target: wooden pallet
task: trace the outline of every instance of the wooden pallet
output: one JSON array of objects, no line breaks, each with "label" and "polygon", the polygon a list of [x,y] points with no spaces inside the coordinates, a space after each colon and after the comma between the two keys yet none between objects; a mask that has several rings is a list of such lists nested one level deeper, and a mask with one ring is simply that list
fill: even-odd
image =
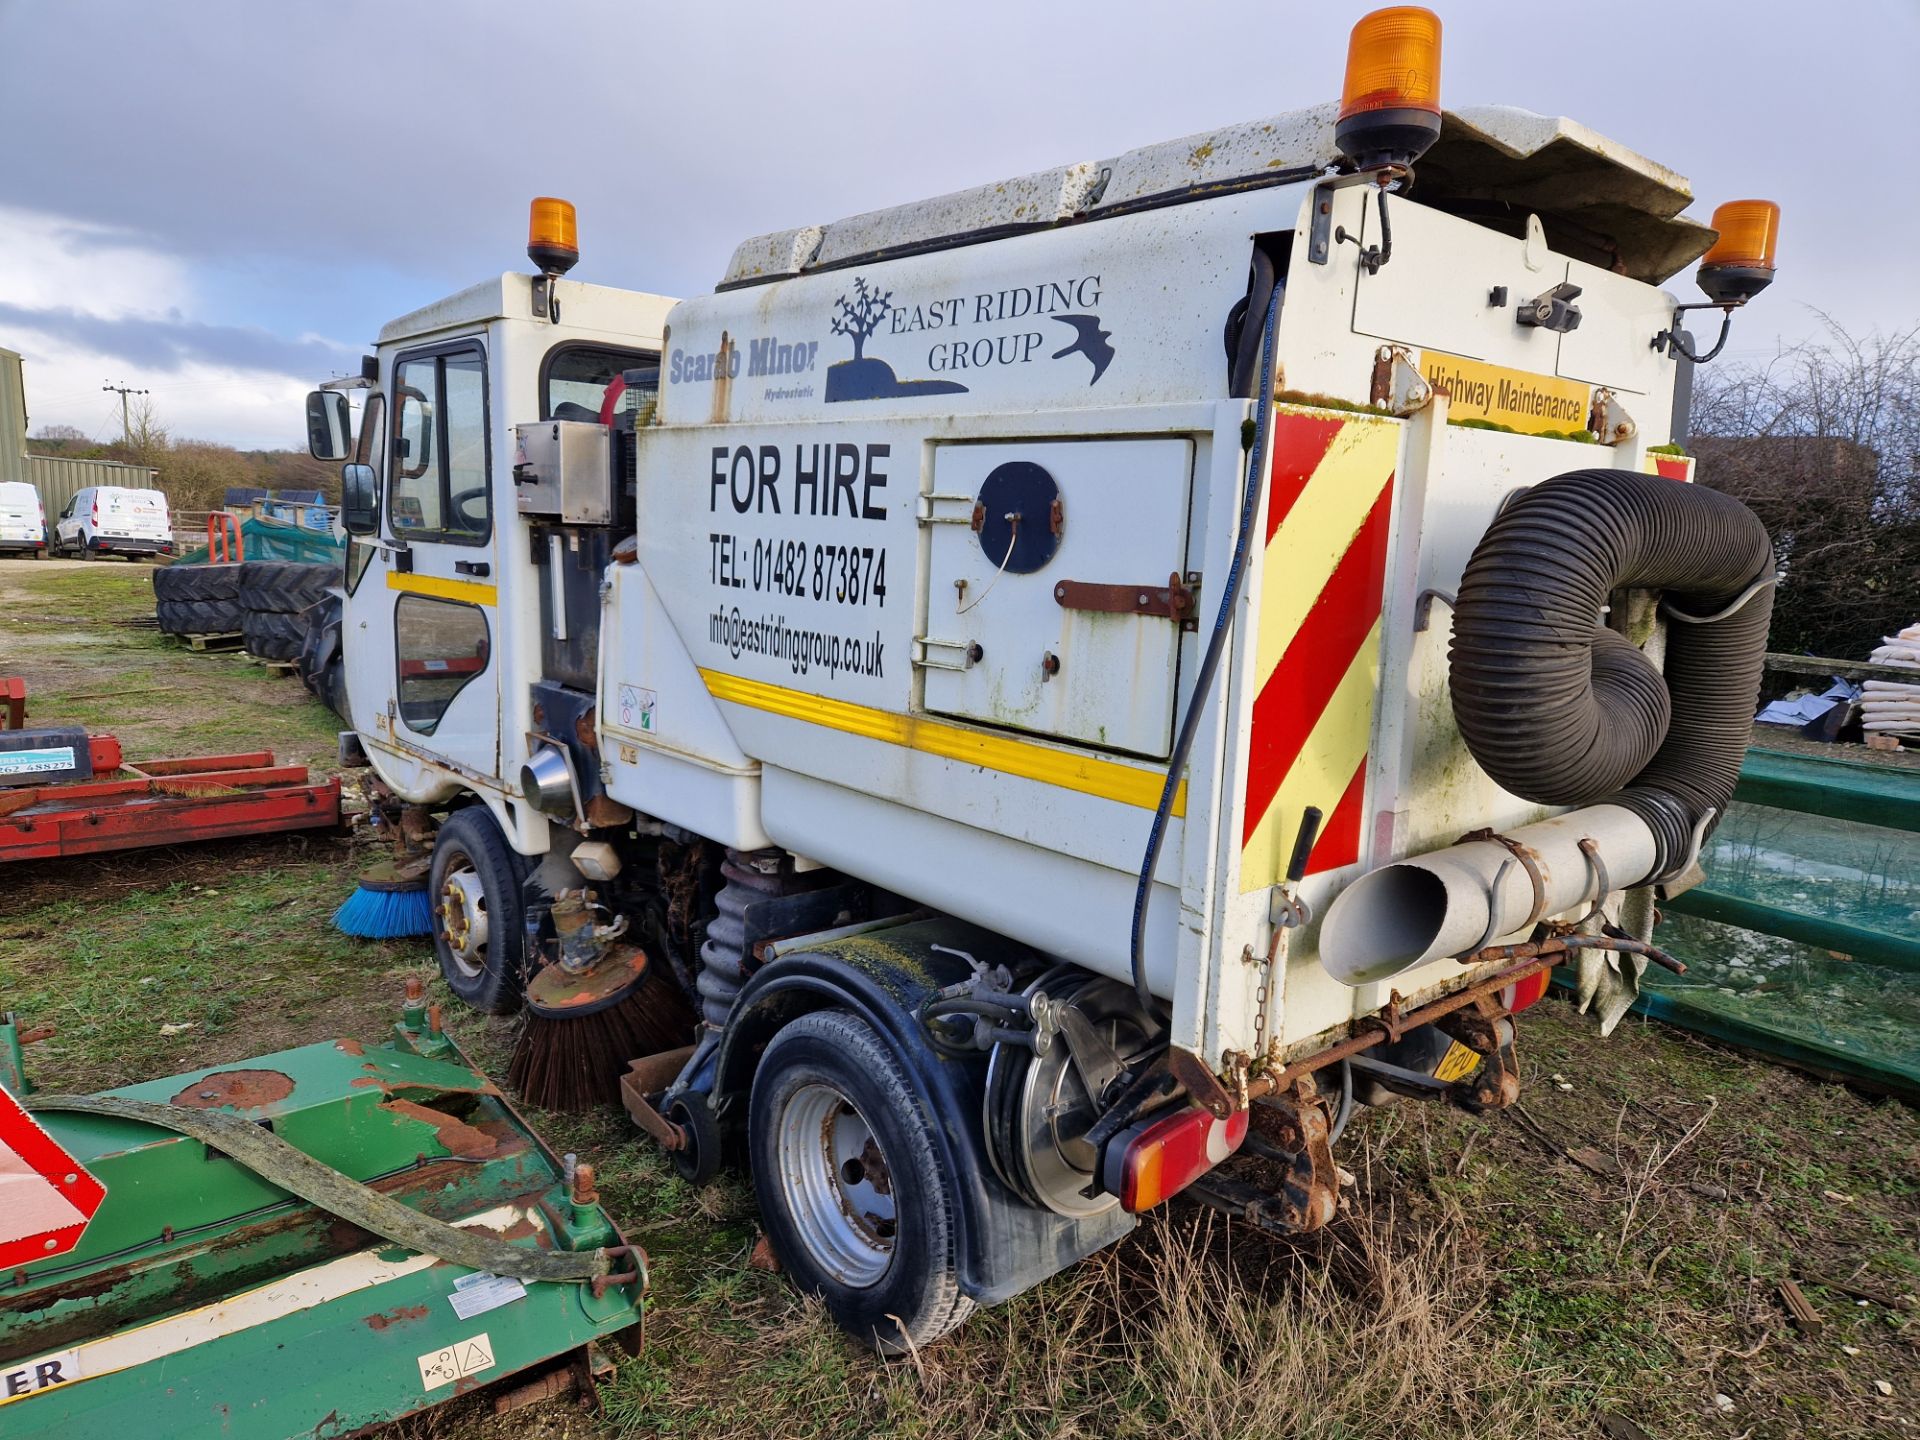
[{"label": "wooden pallet", "polygon": [[239,650],[245,637],[239,632],[227,632],[229,633],[175,636],[177,640],[183,641],[195,652],[212,653]]},{"label": "wooden pallet", "polygon": [[262,658],[248,653],[243,658],[264,668],[277,677],[285,677],[297,675],[298,667],[296,662],[283,660]]}]

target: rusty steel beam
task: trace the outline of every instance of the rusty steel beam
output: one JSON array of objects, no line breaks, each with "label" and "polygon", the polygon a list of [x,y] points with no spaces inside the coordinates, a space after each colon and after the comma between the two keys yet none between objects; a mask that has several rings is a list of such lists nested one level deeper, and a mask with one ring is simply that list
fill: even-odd
[{"label": "rusty steel beam", "polygon": [[1555,964],[1567,948],[1562,940],[1550,940],[1538,945],[1502,947],[1512,951],[1532,951],[1531,956],[1396,1018],[1387,1020],[1374,1019],[1367,1029],[1314,1054],[1289,1063],[1286,1067],[1253,1077],[1246,1090],[1251,1100],[1282,1091],[1301,1077],[1365,1051],[1427,1023],[1437,1020]]}]

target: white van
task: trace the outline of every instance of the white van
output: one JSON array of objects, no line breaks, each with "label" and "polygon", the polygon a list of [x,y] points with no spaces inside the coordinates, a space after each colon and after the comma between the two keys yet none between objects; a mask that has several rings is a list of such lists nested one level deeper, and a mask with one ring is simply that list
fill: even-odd
[{"label": "white van", "polygon": [[31,483],[16,481],[0,482],[0,553],[23,553],[35,559],[41,558],[46,549],[47,535],[44,513],[37,489]]},{"label": "white van", "polygon": [[164,494],[157,490],[103,486],[82,488],[62,511],[55,525],[53,544],[55,553],[89,559],[112,553],[127,555],[174,554],[169,508]]}]

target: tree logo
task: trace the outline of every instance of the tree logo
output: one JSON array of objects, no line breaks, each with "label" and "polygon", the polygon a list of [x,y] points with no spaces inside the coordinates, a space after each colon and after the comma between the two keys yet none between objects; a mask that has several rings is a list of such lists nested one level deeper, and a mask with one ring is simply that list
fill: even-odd
[{"label": "tree logo", "polygon": [[830,324],[831,334],[848,336],[853,346],[853,358],[832,364],[826,372],[825,401],[829,403],[920,395],[966,393],[967,385],[947,380],[900,380],[886,360],[865,356],[865,344],[893,309],[892,291],[882,292],[856,275],[851,294],[838,297]]}]

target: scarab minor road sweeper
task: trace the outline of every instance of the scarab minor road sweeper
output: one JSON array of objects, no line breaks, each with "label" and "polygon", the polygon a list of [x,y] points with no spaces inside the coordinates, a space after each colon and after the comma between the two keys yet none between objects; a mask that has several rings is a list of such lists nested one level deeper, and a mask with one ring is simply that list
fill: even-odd
[{"label": "scarab minor road sweeper", "polygon": [[[1766,533],[1741,505],[1693,481],[1684,442],[1691,367],[1717,353],[1687,329],[1688,311],[1734,311],[1773,277],[1776,207],[1736,200],[1699,225],[1685,179],[1574,122],[1505,108],[1441,109],[1436,17],[1401,7],[1355,27],[1342,101],[740,244],[713,294],[679,301],[564,279],[580,255],[571,205],[534,201],[528,273],[491,279],[387,325],[360,375],[309,397],[311,450],[344,465],[346,758],[359,763],[394,855],[373,887],[422,893],[446,982],[473,1007],[527,1014],[512,1079],[538,1104],[620,1103],[693,1181],[743,1157],[777,1258],[852,1333],[886,1351],[920,1345],[1118,1238],[1178,1191],[1280,1231],[1324,1225],[1339,1203],[1333,1145],[1355,1106],[1414,1096],[1485,1110],[1516,1098],[1515,1017],[1563,961],[1608,1024],[1651,959],[1654,902],[1687,887],[1736,782],[1758,681],[1775,569]],[[1706,302],[1682,305],[1658,286],[1697,259]]]},{"label": "scarab minor road sweeper", "polygon": [[[447,983],[475,1007],[529,1015],[513,1078],[540,1104],[620,1101],[694,1180],[742,1154],[778,1258],[850,1331],[886,1349],[922,1343],[1120,1236],[1178,1190],[1277,1229],[1322,1225],[1338,1203],[1332,1145],[1353,1106],[1407,1094],[1495,1108],[1517,1095],[1513,1016],[1566,960],[1605,1020],[1617,1019],[1650,957],[1653,902],[1687,886],[1739,772],[1775,577],[1768,536],[1747,509],[1692,480],[1684,439],[1696,309],[1730,314],[1772,279],[1777,208],[1736,200],[1699,225],[1683,178],[1574,122],[1506,108],[1441,109],[1437,18],[1401,7],[1355,27],[1342,101],[740,244],[713,295],[677,301],[563,279],[579,256],[573,207],[536,199],[528,252],[539,272],[492,279],[388,324],[361,377],[309,397],[313,451],[345,466],[347,745],[414,861]],[[1682,306],[1658,284],[1696,259],[1707,302]]]}]

